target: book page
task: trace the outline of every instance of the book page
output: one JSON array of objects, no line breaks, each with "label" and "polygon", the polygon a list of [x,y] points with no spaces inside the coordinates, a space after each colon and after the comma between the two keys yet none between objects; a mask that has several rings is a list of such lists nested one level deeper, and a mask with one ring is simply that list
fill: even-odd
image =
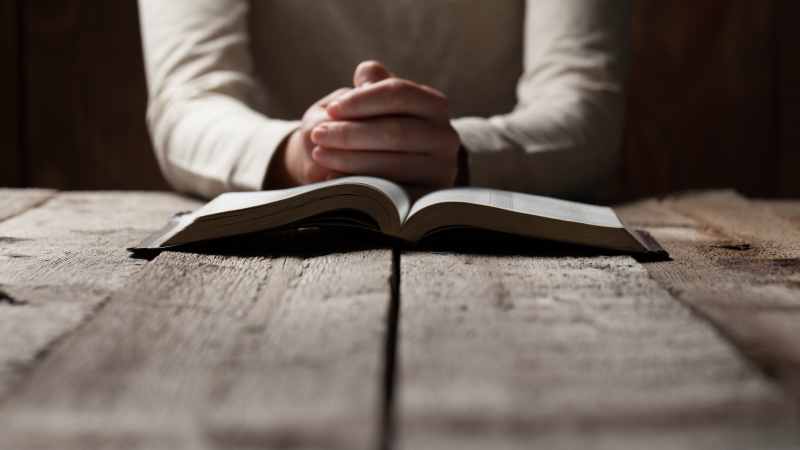
[{"label": "book page", "polygon": [[[408,196],[399,185],[383,179],[368,177],[347,177],[339,179],[287,189],[251,192],[235,192],[222,194],[198,210],[181,216],[134,248],[138,250],[152,249],[247,233],[267,230],[308,219],[307,223],[343,225],[374,230],[376,224],[382,233],[397,235],[410,207]],[[369,219],[359,216],[355,212],[363,213]]]},{"label": "book page", "polygon": [[407,216],[410,205],[408,197],[399,185],[379,178],[355,176],[286,189],[248,192],[234,192],[221,194],[210,202],[192,214],[193,218],[204,217],[261,206],[308,193],[313,191],[341,185],[365,185],[382,193],[393,203],[401,220]]},{"label": "book page", "polygon": [[441,203],[463,203],[479,205],[502,209],[524,214],[565,221],[597,226],[617,228],[625,228],[611,208],[580,203],[535,195],[503,191],[494,189],[471,187],[465,187],[439,191],[426,195],[415,202],[409,214],[409,218],[424,208]]}]

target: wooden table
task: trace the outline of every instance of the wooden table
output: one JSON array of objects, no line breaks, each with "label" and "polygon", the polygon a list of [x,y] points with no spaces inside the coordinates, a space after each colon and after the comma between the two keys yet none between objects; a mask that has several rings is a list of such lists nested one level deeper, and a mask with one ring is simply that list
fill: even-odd
[{"label": "wooden table", "polygon": [[644,263],[627,256],[512,249],[496,252],[400,251],[382,248],[348,248],[300,252],[252,251],[237,255],[166,252],[149,261],[129,258],[125,248],[159,227],[174,212],[195,208],[198,202],[168,193],[0,190],[0,449],[373,449],[575,449],[668,449],[799,448],[800,435],[800,201],[755,201],[730,192],[709,192],[625,205],[620,210],[629,223],[651,231],[671,253],[673,261]]}]

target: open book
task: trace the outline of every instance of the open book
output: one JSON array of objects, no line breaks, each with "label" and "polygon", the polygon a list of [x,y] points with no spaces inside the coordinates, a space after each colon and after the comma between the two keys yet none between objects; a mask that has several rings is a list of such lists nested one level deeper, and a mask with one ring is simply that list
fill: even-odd
[{"label": "open book", "polygon": [[177,216],[165,227],[143,241],[132,251],[159,249],[214,239],[293,226],[302,227],[344,227],[365,229],[408,241],[415,242],[434,233],[453,228],[477,228],[533,238],[553,240],[629,252],[663,252],[662,248],[647,234],[627,229],[611,208],[585,204],[539,196],[481,188],[467,187],[442,190],[425,195],[413,202],[400,185],[378,178],[355,176],[283,190],[224,193],[194,212]]}]

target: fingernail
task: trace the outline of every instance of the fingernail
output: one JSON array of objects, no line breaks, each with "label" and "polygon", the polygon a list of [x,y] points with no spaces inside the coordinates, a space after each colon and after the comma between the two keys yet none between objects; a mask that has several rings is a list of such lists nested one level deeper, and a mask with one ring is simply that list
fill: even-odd
[{"label": "fingernail", "polygon": [[326,110],[329,111],[334,110],[334,111],[339,109],[341,106],[340,102],[338,101],[333,101],[327,105]]},{"label": "fingernail", "polygon": [[324,125],[319,125],[313,129],[311,133],[311,138],[312,142],[316,143],[320,140],[327,136],[328,132],[330,131],[328,127]]}]

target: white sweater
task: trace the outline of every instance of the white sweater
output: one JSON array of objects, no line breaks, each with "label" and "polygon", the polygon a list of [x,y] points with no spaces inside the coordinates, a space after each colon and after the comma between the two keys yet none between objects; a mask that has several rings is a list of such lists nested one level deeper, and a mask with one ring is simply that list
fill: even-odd
[{"label": "white sweater", "polygon": [[455,127],[468,154],[470,181],[473,185],[555,195],[587,195],[606,184],[618,165],[624,101],[623,84],[627,62],[628,0],[139,0],[149,90],[148,123],[162,172],[176,189],[209,197],[230,190],[258,190],[263,185],[274,150],[297,125],[302,113],[315,101],[339,87],[351,85],[353,68],[362,60],[378,59],[397,75],[430,85],[447,94]]}]

